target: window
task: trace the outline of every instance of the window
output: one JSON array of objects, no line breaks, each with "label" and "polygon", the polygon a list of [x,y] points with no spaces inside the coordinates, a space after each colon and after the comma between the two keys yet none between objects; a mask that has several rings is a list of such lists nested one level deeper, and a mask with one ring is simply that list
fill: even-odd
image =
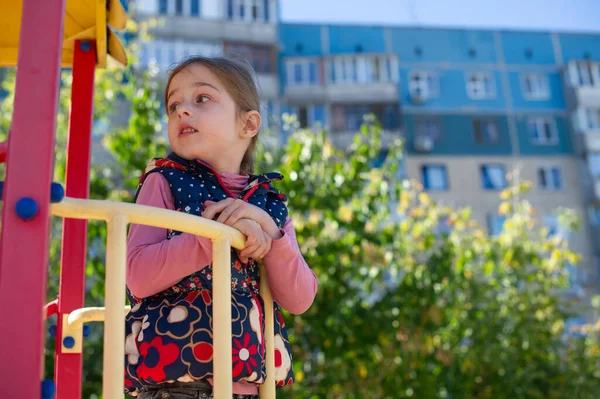
[{"label": "window", "polygon": [[557,131],[555,123],[553,119],[545,118],[531,118],[528,122],[528,130],[532,143],[538,145],[553,145],[558,144],[559,140]]},{"label": "window", "polygon": [[409,91],[411,96],[420,96],[424,98],[434,98],[438,96],[438,84],[437,77],[433,73],[429,72],[420,71],[418,72],[414,72],[410,74]]},{"label": "window", "polygon": [[358,105],[338,105],[332,105],[333,127],[333,131],[346,131],[355,132],[359,131],[364,122],[364,116],[370,114],[374,114],[376,118],[384,129],[389,130],[395,130],[399,128],[399,110],[397,104],[380,104]]},{"label": "window", "polygon": [[422,168],[422,175],[423,185],[426,190],[439,191],[448,189],[448,179],[446,166],[442,165],[424,165]]},{"label": "window", "polygon": [[479,119],[475,119],[473,122],[473,127],[475,140],[479,143],[497,143],[499,140],[499,135],[497,122],[495,120]]},{"label": "window", "polygon": [[560,169],[557,167],[542,167],[538,169],[538,175],[539,185],[545,190],[553,191],[557,191],[561,189],[562,185],[562,181]]},{"label": "window", "polygon": [[590,153],[588,156],[588,161],[592,175],[596,179],[600,178],[600,152],[595,152],[597,153]]},{"label": "window", "polygon": [[593,130],[596,129],[600,129],[600,109],[585,108],[585,114],[588,128]]},{"label": "window", "polygon": [[476,73],[471,73],[467,75],[467,80],[466,87],[468,96],[473,99],[489,99],[495,97],[495,83],[492,77],[489,73],[478,72]]},{"label": "window", "polygon": [[317,128],[321,129],[325,126],[326,122],[325,107],[322,105],[304,105],[300,106],[296,106],[286,107],[288,113],[296,116],[296,120],[298,124],[298,127],[303,129],[308,128]]},{"label": "window", "polygon": [[175,0],[175,14],[178,15],[182,15],[183,13],[183,0]]},{"label": "window", "polygon": [[371,83],[382,82],[393,82],[397,81],[397,60],[395,56],[382,55],[380,56],[370,56],[361,55],[357,56],[348,56],[334,57],[327,62],[328,75],[330,83],[337,84]]},{"label": "window", "polygon": [[416,132],[417,136],[423,136],[431,138],[435,143],[441,139],[441,123],[438,119],[428,118],[423,119],[416,119]]},{"label": "window", "polygon": [[191,4],[190,15],[193,16],[199,16],[200,12],[199,7],[200,9],[200,0],[191,0]]},{"label": "window", "polygon": [[287,75],[287,84],[291,86],[305,86],[320,85],[320,78],[318,72],[318,63],[316,60],[300,59],[295,60],[290,60],[286,61]]},{"label": "window", "polygon": [[168,11],[168,1],[166,0],[159,0],[159,14],[164,15],[166,15]]},{"label": "window", "polygon": [[230,20],[251,21],[258,21],[260,22],[269,20],[269,10],[270,4],[269,0],[228,0],[227,7],[227,15]]},{"label": "window", "polygon": [[522,75],[522,88],[525,98],[531,100],[545,100],[550,98],[549,84],[547,76],[537,73],[527,73]]},{"label": "window", "polygon": [[299,108],[298,117],[299,127],[302,128],[307,128],[308,126],[308,116],[307,107],[301,107]]},{"label": "window", "polygon": [[308,63],[309,73],[309,82],[314,83],[312,82],[317,82],[318,79],[317,74],[317,66],[316,62],[310,62]]},{"label": "window", "polygon": [[264,22],[269,22],[270,20],[269,12],[270,10],[270,1],[268,0],[263,0]]},{"label": "window", "polygon": [[234,13],[234,9],[233,0],[228,0],[227,7],[227,14],[229,19],[233,19]]},{"label": "window", "polygon": [[503,165],[483,165],[481,168],[482,183],[482,187],[486,190],[501,190],[507,187],[505,168]]},{"label": "window", "polygon": [[365,115],[374,114],[376,119],[380,123],[382,128],[388,130],[397,130],[400,126],[399,120],[400,118],[397,104],[369,104],[367,105],[335,105],[332,107],[333,115],[333,129],[336,131],[346,131],[355,132],[359,131],[364,122]]},{"label": "window", "polygon": [[502,215],[492,214],[488,214],[487,220],[488,226],[488,232],[490,236],[496,236],[502,233],[506,219],[506,217]]},{"label": "window", "polygon": [[600,85],[600,64],[588,61],[573,61],[569,63],[569,73],[572,86],[576,87],[589,86],[596,86]]},{"label": "window", "polygon": [[235,43],[225,43],[225,54],[235,54],[244,57],[252,66],[256,73],[274,73],[273,62],[273,51],[271,47],[267,46],[251,45]]}]

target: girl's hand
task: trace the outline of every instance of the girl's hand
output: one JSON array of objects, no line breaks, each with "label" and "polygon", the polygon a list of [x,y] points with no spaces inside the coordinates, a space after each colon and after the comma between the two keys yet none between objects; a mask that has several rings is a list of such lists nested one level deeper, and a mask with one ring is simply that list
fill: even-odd
[{"label": "girl's hand", "polygon": [[279,229],[268,213],[260,208],[239,199],[228,198],[218,202],[208,201],[204,202],[205,209],[202,214],[203,217],[213,220],[217,214],[220,214],[215,221],[234,227],[241,219],[248,219],[257,222],[264,231],[269,235],[271,239],[277,239],[281,237],[281,233]]},{"label": "girl's hand", "polygon": [[216,220],[217,222],[232,226],[240,220],[243,219],[250,219],[262,224],[263,219],[270,216],[260,208],[239,199],[228,198],[218,202],[209,201],[208,200],[204,202],[205,209],[202,215],[204,218],[214,219],[216,215],[220,214]]},{"label": "girl's hand", "polygon": [[247,237],[244,249],[239,252],[240,260],[245,263],[247,263],[249,258],[256,259],[261,259],[270,251],[272,242],[270,236],[264,232],[258,223],[253,220],[247,219],[241,219],[232,226],[238,230]]}]

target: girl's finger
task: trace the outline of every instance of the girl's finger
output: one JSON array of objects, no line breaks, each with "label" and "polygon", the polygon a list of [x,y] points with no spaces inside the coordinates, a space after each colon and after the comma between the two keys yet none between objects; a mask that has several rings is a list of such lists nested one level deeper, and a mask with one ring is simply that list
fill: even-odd
[{"label": "girl's finger", "polygon": [[240,219],[247,218],[249,215],[247,211],[243,206],[240,206],[235,209],[223,223],[228,225],[231,226],[235,225]]},{"label": "girl's finger", "polygon": [[248,257],[253,257],[257,254],[261,247],[260,242],[257,242],[253,244],[249,246],[248,246],[241,251],[240,255],[247,258]]},{"label": "girl's finger", "polygon": [[229,217],[239,206],[237,203],[233,202],[223,209],[219,216],[216,220],[217,222],[225,224]]},{"label": "girl's finger", "polygon": [[205,209],[203,212],[202,216],[208,219],[214,219],[215,215],[222,211],[231,203],[232,199],[228,198],[218,202],[208,201],[204,202]]},{"label": "girl's finger", "polygon": [[243,251],[247,248],[253,246],[257,243],[257,240],[255,236],[253,235],[249,235],[246,240],[244,249],[241,250]]}]

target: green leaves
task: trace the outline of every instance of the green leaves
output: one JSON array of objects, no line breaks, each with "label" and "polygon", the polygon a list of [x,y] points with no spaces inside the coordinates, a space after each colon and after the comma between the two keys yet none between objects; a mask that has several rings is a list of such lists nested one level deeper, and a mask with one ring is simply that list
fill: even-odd
[{"label": "green leaves", "polygon": [[[507,218],[504,231],[498,237],[491,237],[473,220],[469,209],[451,209],[437,205],[417,184],[401,184],[395,178],[398,160],[389,159],[380,170],[371,168],[370,161],[379,154],[378,126],[366,126],[356,137],[351,151],[343,152],[332,147],[324,132],[299,131],[293,135],[284,150],[269,154],[266,169],[278,169],[288,178],[278,185],[290,198],[290,207],[305,257],[320,279],[319,291],[313,307],[303,315],[294,317],[291,329],[295,363],[301,382],[282,392],[283,397],[384,398],[426,398],[443,397],[466,398],[566,397],[568,392],[578,391],[583,398],[592,397],[600,382],[593,372],[587,372],[584,378],[576,378],[567,366],[575,358],[591,367],[600,359],[579,340],[565,337],[564,321],[576,310],[562,297],[569,284],[565,266],[577,260],[565,240],[548,237],[535,222],[533,207],[524,199],[531,184],[524,182],[503,192],[501,210]],[[562,210],[568,227],[578,227],[572,212]],[[391,224],[390,219],[396,213],[400,220]],[[592,346],[598,347],[596,338],[591,338]]]}]

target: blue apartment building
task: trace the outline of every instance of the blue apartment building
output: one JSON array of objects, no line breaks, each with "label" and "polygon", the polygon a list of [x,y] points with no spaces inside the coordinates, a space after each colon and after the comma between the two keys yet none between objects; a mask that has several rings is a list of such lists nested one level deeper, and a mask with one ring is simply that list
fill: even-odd
[{"label": "blue apartment building", "polygon": [[[153,31],[154,39],[142,47],[141,64],[155,63],[162,70],[187,55],[243,54],[253,64],[262,93],[269,127],[278,130],[282,113],[295,114],[301,127],[326,129],[334,143],[342,147],[348,145],[361,124],[365,113],[374,113],[382,124],[384,149],[395,138],[405,138],[404,169],[408,178],[419,180],[434,198],[451,206],[471,206],[475,218],[496,235],[502,228],[503,219],[497,212],[500,191],[513,181],[530,179],[535,185],[528,198],[536,209],[540,219],[554,234],[569,234],[574,249],[583,255],[584,261],[574,272],[574,295],[597,291],[600,274],[600,34],[557,32],[458,29],[440,28],[283,23],[279,21],[279,3],[274,0],[135,0],[134,12],[139,19],[160,17],[164,23]],[[585,221],[582,231],[569,233],[560,227],[553,210],[558,207],[574,208]]]}]

